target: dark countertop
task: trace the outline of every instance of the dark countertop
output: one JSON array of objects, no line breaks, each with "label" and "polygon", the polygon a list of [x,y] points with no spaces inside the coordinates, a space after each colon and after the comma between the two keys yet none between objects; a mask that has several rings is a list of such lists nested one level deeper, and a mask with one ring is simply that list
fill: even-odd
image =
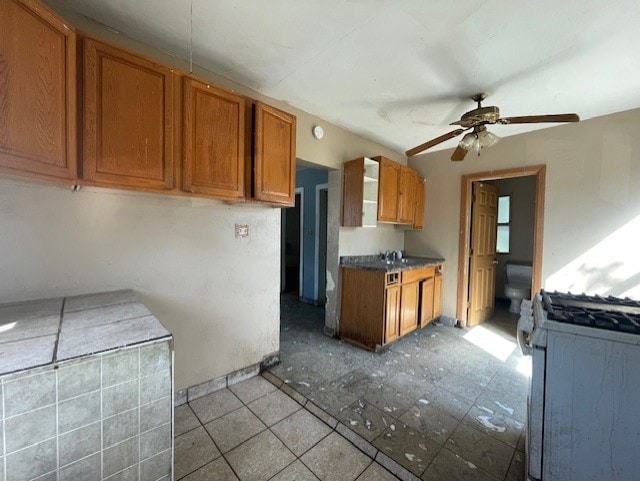
[{"label": "dark countertop", "polygon": [[0,305],[0,376],[37,367],[52,365],[68,360],[151,341],[170,339],[171,335],[158,320],[142,303],[131,289],[72,297],[21,302]]},{"label": "dark countertop", "polygon": [[370,270],[389,272],[397,272],[405,270],[410,270],[433,266],[446,262],[441,258],[436,258],[408,256],[401,261],[393,261],[387,262],[378,255],[376,256],[343,256],[340,260],[340,266],[346,268]]}]

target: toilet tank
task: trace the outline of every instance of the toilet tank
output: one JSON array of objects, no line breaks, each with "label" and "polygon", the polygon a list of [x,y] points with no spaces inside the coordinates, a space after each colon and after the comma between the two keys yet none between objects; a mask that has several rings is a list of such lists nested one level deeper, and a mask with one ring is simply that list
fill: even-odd
[{"label": "toilet tank", "polygon": [[532,266],[530,265],[511,263],[507,263],[506,268],[507,282],[510,284],[531,284],[532,280]]}]

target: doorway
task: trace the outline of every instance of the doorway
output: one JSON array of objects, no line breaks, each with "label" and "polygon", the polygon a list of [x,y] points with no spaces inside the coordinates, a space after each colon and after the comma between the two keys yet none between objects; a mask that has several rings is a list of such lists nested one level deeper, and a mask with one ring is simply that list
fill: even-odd
[{"label": "doorway", "polygon": [[296,187],[295,194],[295,203],[293,207],[282,209],[282,261],[281,292],[299,297],[302,290],[303,275],[302,270],[303,234],[302,227],[304,224],[303,212],[304,190]]},{"label": "doorway", "polygon": [[327,251],[327,232],[328,198],[328,183],[316,185],[316,219],[315,230],[317,234],[315,238],[315,272],[314,276],[315,282],[315,287],[314,298],[318,305],[326,305],[326,273]]},{"label": "doorway", "polygon": [[[534,202],[532,246],[532,272],[531,293],[537,292],[541,286],[543,218],[544,210],[544,197],[546,166],[542,165],[522,168],[472,174],[462,176],[458,278],[457,317],[463,326],[470,326],[479,319],[483,319],[492,310],[495,297],[495,275],[499,262],[495,252],[495,242],[492,253],[481,252],[488,258],[480,261],[488,260],[492,267],[477,263],[472,248],[474,241],[472,224],[473,224],[474,185],[491,184],[502,179],[511,179],[532,176],[535,182],[533,197]],[[471,316],[472,308],[481,313],[479,317]],[[493,229],[495,241],[496,218],[492,226],[486,228]],[[497,217],[497,195],[496,197],[496,217]],[[476,234],[481,230],[476,226]],[[475,268],[480,265],[482,269]]]}]

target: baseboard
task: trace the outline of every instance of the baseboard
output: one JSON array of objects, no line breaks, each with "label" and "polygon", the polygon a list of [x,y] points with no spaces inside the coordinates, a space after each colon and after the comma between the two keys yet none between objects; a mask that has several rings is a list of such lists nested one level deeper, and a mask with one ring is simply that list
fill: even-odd
[{"label": "baseboard", "polygon": [[174,397],[174,406],[178,406],[210,394],[256,376],[261,372],[279,363],[280,359],[279,351],[265,356],[261,362],[246,367],[232,372],[225,375],[175,392]]},{"label": "baseboard", "polygon": [[323,329],[323,334],[331,338],[338,338],[338,333],[336,329],[334,328],[329,327],[325,325]]},{"label": "baseboard", "polygon": [[449,316],[441,315],[438,321],[440,324],[451,327],[455,327],[459,325],[459,321],[455,318]]}]

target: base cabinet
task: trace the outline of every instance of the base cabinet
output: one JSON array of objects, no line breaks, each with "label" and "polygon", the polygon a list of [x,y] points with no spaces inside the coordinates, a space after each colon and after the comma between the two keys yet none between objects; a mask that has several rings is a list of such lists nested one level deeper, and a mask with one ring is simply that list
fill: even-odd
[{"label": "base cabinet", "polygon": [[343,267],[342,274],[340,329],[340,337],[344,340],[370,350],[383,346],[425,325],[441,315],[442,269],[441,264],[415,269],[409,269],[392,272]]},{"label": "base cabinet", "polygon": [[436,319],[442,316],[442,275],[441,271],[436,270],[436,274],[434,278],[434,297],[433,318]]},{"label": "base cabinet", "polygon": [[411,332],[417,328],[418,324],[419,294],[419,282],[412,282],[401,286],[401,303],[400,326],[400,335],[402,336]]},{"label": "base cabinet", "polygon": [[385,293],[385,330],[384,343],[392,342],[401,335],[401,329],[400,325],[401,321],[401,289],[399,285],[394,285],[386,288]]},{"label": "base cabinet", "polygon": [[420,326],[424,326],[434,319],[434,278],[431,277],[421,282],[421,291],[420,314]]}]

